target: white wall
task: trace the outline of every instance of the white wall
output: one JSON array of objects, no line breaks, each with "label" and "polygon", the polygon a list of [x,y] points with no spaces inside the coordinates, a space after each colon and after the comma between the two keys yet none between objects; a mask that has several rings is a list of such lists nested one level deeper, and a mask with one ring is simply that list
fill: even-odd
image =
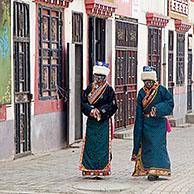
[{"label": "white wall", "polygon": [[[70,63],[69,72],[69,85],[70,89],[69,104],[69,142],[70,144],[74,142],[75,140],[75,110],[76,112],[75,101],[75,46],[72,42],[72,12],[78,12],[83,13],[83,87],[86,88],[87,82],[87,45],[88,40],[87,25],[87,17],[88,19],[85,9],[85,2],[82,0],[76,0],[69,4],[69,8],[65,9],[65,40],[66,44],[70,42],[70,50],[69,65]],[[84,121],[83,129],[85,129],[85,123]],[[85,122],[85,118],[84,116],[84,120]]]}]

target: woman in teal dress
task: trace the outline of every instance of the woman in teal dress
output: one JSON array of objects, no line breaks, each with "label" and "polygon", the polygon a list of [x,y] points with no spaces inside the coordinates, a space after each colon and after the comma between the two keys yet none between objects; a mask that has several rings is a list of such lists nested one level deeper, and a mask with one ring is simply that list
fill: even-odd
[{"label": "woman in teal dress", "polygon": [[82,112],[88,117],[86,125],[86,134],[81,155],[80,164],[80,168],[83,176],[96,176],[94,177],[103,176],[107,176],[111,174],[111,164],[110,166],[111,158],[111,138],[112,140],[111,131],[112,133],[111,126],[111,122],[110,120],[112,115],[116,112],[117,108],[116,98],[115,97],[115,93],[113,89],[106,80],[106,76],[108,75],[109,71],[108,64],[101,62],[97,62],[93,69],[94,78],[94,82],[88,85],[88,87],[83,91],[81,103],[82,107]]},{"label": "woman in teal dress", "polygon": [[174,105],[173,98],[171,94],[165,87],[161,85],[156,82],[156,73],[151,66],[145,66],[141,75],[141,77],[144,82],[144,87],[140,89],[137,99],[136,117],[135,121],[134,132],[134,146],[132,156],[132,161],[136,161],[135,168],[133,176],[148,176],[148,180],[152,181],[157,180],[159,176],[171,176],[170,165],[170,161],[167,150],[167,143],[166,139],[167,129],[167,120],[166,116],[172,113]]}]

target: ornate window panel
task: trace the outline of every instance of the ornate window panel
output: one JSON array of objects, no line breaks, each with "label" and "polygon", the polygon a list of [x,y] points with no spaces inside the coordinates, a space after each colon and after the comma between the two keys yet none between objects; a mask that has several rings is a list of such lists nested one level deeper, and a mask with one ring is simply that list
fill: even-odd
[{"label": "ornate window panel", "polygon": [[33,0],[37,3],[43,3],[49,5],[62,7],[66,8],[64,7],[68,7],[70,2],[73,2],[73,0]]},{"label": "ornate window panel", "polygon": [[90,15],[101,17],[108,18],[106,17],[111,17],[113,13],[114,13],[117,6],[116,0],[103,0],[105,1],[99,0],[85,0],[86,10],[87,14]]},{"label": "ornate window panel", "polygon": [[53,99],[57,98],[57,87],[62,85],[61,84],[61,78],[62,60],[61,55],[62,57],[62,11],[59,9],[50,8],[41,6],[39,6],[39,19],[38,17],[39,25],[39,98],[42,99]]},{"label": "ornate window panel", "polygon": [[178,19],[184,19],[188,18],[189,10],[189,0],[168,0],[168,14],[171,18]]}]

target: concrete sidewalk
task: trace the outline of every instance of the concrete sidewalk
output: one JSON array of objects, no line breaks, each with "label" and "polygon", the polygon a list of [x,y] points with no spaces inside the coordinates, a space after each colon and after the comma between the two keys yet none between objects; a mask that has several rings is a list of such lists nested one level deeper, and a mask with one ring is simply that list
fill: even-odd
[{"label": "concrete sidewalk", "polygon": [[134,167],[134,163],[130,161],[132,146],[132,142],[131,138],[123,140],[117,139],[113,139],[113,149],[112,176],[104,178],[100,180],[96,180],[92,178],[83,178],[79,170],[79,163],[81,147],[81,143],[77,144],[74,144],[74,147],[67,149],[55,151],[39,155],[25,157],[12,161],[0,162],[0,193],[19,193],[23,194],[46,193],[54,193],[52,194],[61,193],[83,193],[87,194],[104,193],[117,193],[128,194],[132,193],[143,194],[153,193],[157,194],[160,193],[165,194],[169,193],[194,194],[194,126],[184,128],[174,128],[172,132],[168,135],[169,151],[172,163],[172,177],[168,179],[161,179],[156,182],[150,182],[144,177],[136,178],[130,177]]}]

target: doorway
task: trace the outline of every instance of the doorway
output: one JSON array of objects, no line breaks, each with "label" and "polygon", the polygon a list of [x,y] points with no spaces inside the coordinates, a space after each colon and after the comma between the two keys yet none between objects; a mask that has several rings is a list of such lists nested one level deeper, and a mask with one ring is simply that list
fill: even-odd
[{"label": "doorway", "polygon": [[80,101],[81,97],[81,93],[83,86],[83,62],[82,51],[83,53],[82,45],[75,45],[75,140],[81,139],[82,137],[83,130],[82,127],[82,118],[81,105]]},{"label": "doorway", "polygon": [[116,20],[116,50],[115,73],[115,87],[118,106],[118,110],[115,115],[115,126],[117,129],[122,128],[126,128],[130,125],[134,124],[135,112],[136,103],[137,87],[137,45],[138,29],[137,20],[129,18],[126,20]]},{"label": "doorway", "polygon": [[16,155],[21,155],[25,154],[30,153],[31,149],[31,139],[30,132],[31,124],[30,126],[31,120],[31,100],[32,96],[30,90],[30,35],[29,12],[29,5],[24,3],[14,2],[13,9],[14,13],[13,14],[13,45],[14,49],[13,53],[14,75],[14,94],[15,124],[15,141],[16,149],[15,151]]},{"label": "doorway", "polygon": [[105,28],[106,20],[104,19],[92,16],[89,19],[89,32],[88,30],[89,38],[89,54],[88,52],[89,60],[89,82],[91,83],[93,79],[93,67],[96,63],[96,61],[105,61]]},{"label": "doorway", "polygon": [[75,45],[75,57],[74,55],[75,61],[75,140],[77,140],[82,139],[83,131],[83,121],[81,109],[81,97],[83,85],[83,14],[79,12],[73,12],[72,15],[72,41]]}]

